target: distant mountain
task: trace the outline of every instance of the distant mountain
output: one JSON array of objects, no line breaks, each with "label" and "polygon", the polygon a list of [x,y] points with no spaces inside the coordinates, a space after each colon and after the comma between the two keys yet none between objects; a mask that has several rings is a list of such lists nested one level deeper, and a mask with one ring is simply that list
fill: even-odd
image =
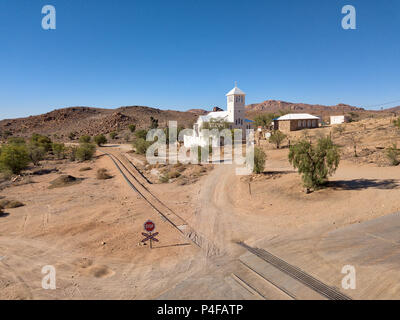
[{"label": "distant mountain", "polygon": [[293,113],[310,113],[324,115],[339,114],[351,112],[362,112],[366,111],[362,108],[357,107],[344,104],[340,104],[333,106],[315,105],[300,103],[294,103],[276,100],[267,100],[261,103],[246,105],[246,111],[250,113],[268,112],[275,113],[282,111]]},{"label": "distant mountain", "polygon": [[397,113],[395,114],[400,113],[400,106],[396,106],[398,107],[388,108],[390,109],[385,109],[382,111],[386,112]]},{"label": "distant mountain", "polygon": [[106,134],[115,131],[127,129],[130,124],[136,124],[137,129],[148,128],[150,124],[150,117],[158,119],[160,127],[165,127],[169,120],[173,120],[186,127],[191,127],[198,117],[195,113],[169,110],[163,110],[142,106],[130,106],[113,109],[107,109],[84,107],[72,107],[55,110],[45,114],[23,118],[13,119],[9,119],[0,121],[0,132],[9,131],[17,136],[29,136],[33,133],[37,133],[49,135],[56,135],[62,138],[68,137],[69,133],[76,132],[78,136],[85,134],[94,135],[102,133]]},{"label": "distant mountain", "polygon": [[187,110],[187,112],[193,113],[197,115],[205,115],[209,113],[210,112],[203,109],[189,109],[191,110]]}]

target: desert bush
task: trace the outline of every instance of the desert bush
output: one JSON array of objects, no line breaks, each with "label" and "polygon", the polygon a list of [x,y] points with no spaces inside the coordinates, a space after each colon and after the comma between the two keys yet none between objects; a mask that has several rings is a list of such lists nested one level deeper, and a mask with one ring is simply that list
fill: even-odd
[{"label": "desert bush", "polygon": [[108,174],[107,169],[103,168],[97,170],[97,179],[101,180],[105,180],[113,178],[112,177],[112,176]]},{"label": "desert bush", "polygon": [[400,149],[397,148],[397,144],[394,143],[391,147],[387,148],[387,152],[386,153],[387,156],[390,161],[391,165],[396,166],[400,164]]},{"label": "desert bush", "polygon": [[74,161],[76,160],[76,156],[77,150],[78,148],[75,146],[71,146],[67,148],[66,149],[66,153],[69,160],[73,162]]},{"label": "desert bush", "polygon": [[109,135],[111,139],[115,139],[117,136],[118,135],[117,132],[114,131],[109,134]]},{"label": "desert bush", "polygon": [[143,129],[139,130],[135,132],[135,137],[139,139],[146,139],[147,135],[147,131]]},{"label": "desert bush", "polygon": [[159,176],[159,181],[162,183],[167,183],[169,182],[169,178],[168,174],[164,174]]},{"label": "desert bush", "polygon": [[45,154],[46,156],[46,151],[44,147],[39,144],[37,144],[30,142],[27,146],[27,150],[29,157],[31,161],[34,165],[38,165],[41,160],[44,160]]},{"label": "desert bush", "polygon": [[98,135],[94,137],[94,141],[98,146],[102,146],[102,145],[107,143],[107,139],[103,134],[99,134],[101,135]]},{"label": "desert bush", "polygon": [[85,143],[87,144],[91,142],[91,137],[88,135],[84,135],[79,138],[79,143]]},{"label": "desert bush", "polygon": [[34,133],[31,138],[30,141],[31,144],[43,149],[45,152],[46,153],[50,151],[52,147],[52,142],[50,138],[49,137]]},{"label": "desert bush", "polygon": [[281,144],[286,138],[287,136],[285,134],[278,130],[274,131],[269,139],[270,142],[276,144],[277,149],[279,149]]},{"label": "desert bush", "polygon": [[128,126],[129,129],[131,133],[135,132],[136,128],[136,125],[132,124]]},{"label": "desert bush", "polygon": [[19,174],[22,170],[26,168],[30,162],[30,158],[27,149],[26,145],[16,145],[10,144],[12,145],[6,145],[1,148],[0,161],[0,171],[10,171],[15,174]]},{"label": "desert bush", "polygon": [[357,151],[357,147],[361,142],[361,137],[357,136],[357,134],[355,133],[350,133],[346,138],[352,145],[353,147],[354,157],[358,157]]},{"label": "desert bush", "polygon": [[290,147],[289,157],[289,161],[298,171],[302,176],[303,183],[306,188],[311,188],[316,189],[323,185],[327,181],[327,177],[335,172],[339,164],[340,156],[338,148],[329,137],[324,138],[320,138],[316,145],[312,145],[308,140],[302,140]]},{"label": "desert bush", "polygon": [[259,174],[263,172],[264,170],[266,158],[266,153],[265,155],[264,151],[259,148],[255,147],[254,150],[254,165],[253,172]]},{"label": "desert bush", "polygon": [[149,147],[152,143],[152,142],[146,140],[141,138],[137,138],[133,143],[133,148],[135,149],[136,153],[141,154],[146,154],[146,152]]},{"label": "desert bush", "polygon": [[57,159],[64,159],[65,157],[65,145],[62,143],[54,143],[53,142],[52,147],[53,152]]},{"label": "desert bush", "polygon": [[177,171],[171,171],[169,172],[168,173],[168,177],[171,179],[178,178],[181,174]]},{"label": "desert bush", "polygon": [[80,161],[85,161],[90,160],[92,159],[94,155],[96,150],[96,146],[94,144],[88,143],[82,143],[76,150],[76,159]]},{"label": "desert bush", "polygon": [[350,122],[354,122],[359,121],[360,117],[361,116],[357,113],[353,112],[349,112],[348,117],[348,121]]}]

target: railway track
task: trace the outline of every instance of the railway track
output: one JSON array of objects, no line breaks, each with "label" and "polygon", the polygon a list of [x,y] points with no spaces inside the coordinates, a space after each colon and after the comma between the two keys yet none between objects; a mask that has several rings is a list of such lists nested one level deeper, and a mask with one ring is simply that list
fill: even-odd
[{"label": "railway track", "polygon": [[310,275],[305,272],[299,268],[294,266],[279,258],[269,252],[262,249],[256,248],[251,247],[246,244],[242,242],[238,242],[238,244],[274,267],[284,273],[308,287],[323,296],[330,300],[351,300],[351,298],[332,287],[331,287]]},{"label": "railway track", "polygon": [[220,255],[220,249],[197,232],[179,215],[169,207],[154,194],[146,184],[152,184],[138,169],[129,159],[117,152],[111,151],[106,149],[105,151],[99,150],[111,159],[130,187],[144,199],[148,204],[152,208],[160,215],[163,220],[169,223],[182,234],[200,248],[205,249],[207,256]]}]

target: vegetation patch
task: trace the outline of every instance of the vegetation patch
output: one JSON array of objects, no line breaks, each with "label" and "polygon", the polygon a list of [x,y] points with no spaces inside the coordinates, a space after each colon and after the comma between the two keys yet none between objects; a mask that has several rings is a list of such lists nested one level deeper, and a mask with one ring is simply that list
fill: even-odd
[{"label": "vegetation patch", "polygon": [[82,180],[83,179],[76,178],[70,175],[63,175],[50,182],[49,190],[50,189],[57,188],[66,187],[80,183]]}]

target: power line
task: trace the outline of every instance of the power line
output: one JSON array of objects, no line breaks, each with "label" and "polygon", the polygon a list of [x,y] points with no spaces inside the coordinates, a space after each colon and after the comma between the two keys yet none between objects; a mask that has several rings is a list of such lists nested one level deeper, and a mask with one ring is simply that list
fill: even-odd
[{"label": "power line", "polygon": [[365,106],[365,108],[376,107],[378,107],[392,104],[396,103],[400,103],[400,100],[394,100],[396,101],[392,101],[380,104]]}]

